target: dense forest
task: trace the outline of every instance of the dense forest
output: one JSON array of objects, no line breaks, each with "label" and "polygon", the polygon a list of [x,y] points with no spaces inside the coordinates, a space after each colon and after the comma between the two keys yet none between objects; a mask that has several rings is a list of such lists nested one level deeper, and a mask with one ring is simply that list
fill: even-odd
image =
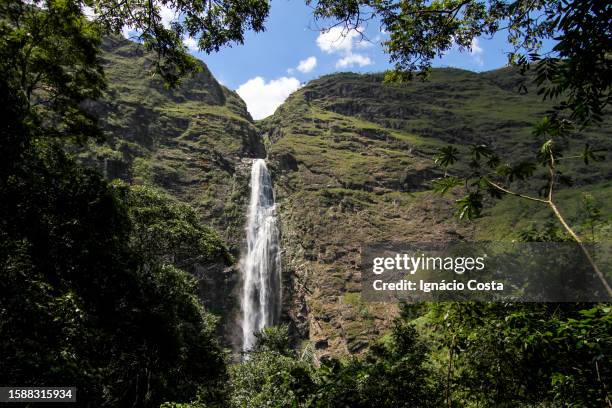
[{"label": "dense forest", "polygon": [[[154,1],[3,0],[0,4],[0,268],[0,386],[76,386],[78,407],[612,407],[612,312],[610,304],[445,302],[410,304],[368,304],[359,297],[356,248],[370,239],[572,241],[585,252],[605,292],[609,281],[587,243],[607,240],[610,233],[612,187],[606,153],[610,148],[611,6],[599,1],[422,1],[384,2],[333,0],[311,2],[315,19],[338,21],[350,29],[359,27],[364,10],[378,17],[391,33],[386,48],[396,69],[383,74],[361,75],[346,73],[321,77],[294,93],[270,118],[254,123],[238,95],[217,83],[204,64],[189,55],[181,40],[185,34],[197,38],[200,49],[212,53],[229,44],[243,42],[245,30],[263,31],[270,4],[263,0],[168,2],[184,19],[164,27]],[[234,339],[238,272],[248,191],[247,171],[252,158],[267,156],[275,186],[284,248],[282,324],[257,332],[254,348],[241,352]],[[516,50],[510,57],[511,68],[479,74],[450,69],[431,70],[431,58],[455,44],[467,46],[475,36],[498,32],[503,21]],[[117,36],[126,25],[139,31],[139,45]],[[542,38],[556,38],[554,51],[540,56],[537,48]]]}]

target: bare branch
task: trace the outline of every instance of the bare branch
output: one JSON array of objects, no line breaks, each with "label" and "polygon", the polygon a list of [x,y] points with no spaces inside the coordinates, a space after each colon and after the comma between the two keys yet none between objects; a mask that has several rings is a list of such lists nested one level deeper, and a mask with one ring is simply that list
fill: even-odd
[{"label": "bare branch", "polygon": [[488,184],[497,189],[507,194],[519,197],[533,201],[549,204],[549,201],[547,200],[522,194],[517,192],[512,191],[497,184],[489,179],[485,177],[484,179]]}]

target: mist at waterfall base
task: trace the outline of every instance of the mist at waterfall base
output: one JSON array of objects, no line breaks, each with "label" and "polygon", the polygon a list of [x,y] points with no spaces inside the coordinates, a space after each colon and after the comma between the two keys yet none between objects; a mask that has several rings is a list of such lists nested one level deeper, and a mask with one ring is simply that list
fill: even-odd
[{"label": "mist at waterfall base", "polygon": [[241,298],[242,318],[242,350],[247,351],[252,349],[255,344],[255,333],[260,332],[263,328],[276,324],[279,320],[281,305],[281,269],[279,245],[279,237],[272,181],[264,159],[255,159],[252,166],[250,183],[251,189],[250,201],[248,209],[246,231],[246,252],[240,260],[243,282],[243,286]]}]

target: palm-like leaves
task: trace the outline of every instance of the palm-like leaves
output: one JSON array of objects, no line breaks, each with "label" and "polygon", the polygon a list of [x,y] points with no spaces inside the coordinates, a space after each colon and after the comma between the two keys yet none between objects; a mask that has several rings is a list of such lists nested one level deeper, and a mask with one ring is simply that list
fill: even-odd
[{"label": "palm-like leaves", "polygon": [[583,158],[585,164],[589,165],[589,161],[598,162],[602,161],[605,159],[605,155],[599,153],[606,151],[603,149],[596,149],[592,148],[589,144],[586,144],[582,154],[582,158]]},{"label": "palm-like leaves", "polygon": [[440,148],[438,154],[434,156],[435,163],[441,166],[446,168],[455,163],[458,159],[458,153],[459,153],[458,149],[450,145]]},{"label": "palm-like leaves", "polygon": [[444,194],[463,183],[462,179],[454,176],[448,176],[450,177],[445,177],[441,179],[435,180],[433,183],[434,191],[441,194]]},{"label": "palm-like leaves", "polygon": [[497,170],[497,174],[505,178],[510,182],[517,180],[524,180],[533,175],[536,168],[536,164],[530,161],[522,161],[513,166],[507,164],[500,166]]},{"label": "palm-like leaves", "polygon": [[484,196],[478,192],[473,192],[468,194],[460,199],[456,201],[457,208],[457,214],[460,219],[465,219],[470,220],[476,218],[480,216],[483,205],[482,201]]},{"label": "palm-like leaves", "polygon": [[482,156],[487,158],[494,154],[493,153],[491,149],[486,145],[482,144],[478,145],[473,145],[470,150],[470,152],[475,160],[480,160]]}]

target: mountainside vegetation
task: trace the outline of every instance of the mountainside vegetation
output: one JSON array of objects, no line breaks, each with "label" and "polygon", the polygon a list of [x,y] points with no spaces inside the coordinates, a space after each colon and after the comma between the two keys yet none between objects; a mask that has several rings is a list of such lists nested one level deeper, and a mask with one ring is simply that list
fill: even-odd
[{"label": "mountainside vegetation", "polygon": [[242,232],[243,206],[247,188],[243,169],[242,159],[265,156],[265,149],[244,103],[237,94],[219,84],[203,63],[199,63],[199,73],[184,79],[179,87],[168,90],[161,79],[150,75],[155,55],[138,44],[119,37],[111,37],[104,40],[102,46],[102,63],[108,83],[104,98],[88,106],[98,119],[105,137],[103,145],[92,141],[79,155],[80,159],[96,167],[109,179],[119,178],[133,184],[153,184],[194,207],[202,218],[213,224],[230,244],[234,253],[239,249]]},{"label": "mountainside vegetation", "polygon": [[[543,102],[531,86],[526,92],[518,86],[525,80],[516,69],[508,68],[490,72],[476,73],[455,69],[433,69],[429,81],[398,84],[384,83],[382,74],[361,75],[348,73],[325,76],[313,81],[292,95],[274,114],[259,124],[269,142],[268,152],[273,171],[283,233],[283,247],[288,249],[283,263],[292,293],[286,295],[294,302],[289,312],[303,338],[307,336],[314,342],[319,357],[364,351],[372,338],[382,334],[396,313],[386,305],[360,302],[361,280],[360,250],[366,246],[381,242],[431,242],[461,240],[518,240],[524,230],[543,227],[555,221],[544,206],[507,197],[500,201],[490,201],[481,218],[472,223],[457,220],[453,215],[457,194],[442,198],[433,191],[435,180],[443,176],[445,170],[434,162],[435,153],[448,143],[463,151],[471,144],[484,144],[503,153],[502,162],[512,162],[526,157],[533,148],[533,123],[552,106]],[[583,200],[588,192],[606,217],[597,232],[597,239],[604,238],[609,232],[612,169],[607,161],[588,165],[576,159],[562,169],[573,178],[573,184],[558,191],[561,209],[582,232],[587,223]],[[586,141],[605,150],[610,150],[612,127],[607,123],[583,133],[579,140],[567,140],[569,153],[579,151]],[[536,179],[517,183],[525,190],[538,194],[542,180]],[[457,168],[458,175],[470,172],[467,165]]]}]

